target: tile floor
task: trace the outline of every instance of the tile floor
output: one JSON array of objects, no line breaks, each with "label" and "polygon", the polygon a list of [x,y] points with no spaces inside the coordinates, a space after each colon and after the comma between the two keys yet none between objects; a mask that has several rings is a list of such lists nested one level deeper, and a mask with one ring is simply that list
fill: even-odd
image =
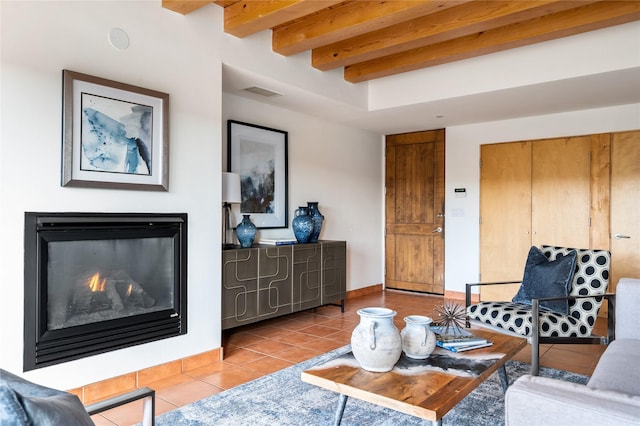
[{"label": "tile floor", "polygon": [[[346,300],[344,314],[336,306],[326,306],[301,312],[228,331],[223,333],[224,360],[216,362],[208,366],[153,383],[149,386],[156,390],[156,415],[163,413],[311,358],[349,343],[352,330],[360,322],[356,310],[369,306],[384,306],[397,310],[396,325],[401,330],[404,326],[403,317],[412,314],[420,314],[435,317],[434,307],[441,306],[444,301],[442,297],[389,290]],[[541,365],[590,375],[605,347],[598,345],[541,345]],[[92,417],[98,426],[131,425],[141,421],[142,403],[137,402]],[[514,358],[528,363],[531,351],[527,346]],[[599,320],[594,331],[598,334],[606,333],[606,320]]]}]

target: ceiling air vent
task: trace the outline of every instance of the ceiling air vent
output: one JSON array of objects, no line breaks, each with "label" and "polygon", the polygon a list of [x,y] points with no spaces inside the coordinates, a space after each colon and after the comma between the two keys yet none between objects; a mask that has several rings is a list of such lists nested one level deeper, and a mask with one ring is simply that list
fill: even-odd
[{"label": "ceiling air vent", "polygon": [[281,93],[276,92],[260,87],[256,86],[252,86],[244,89],[243,90],[262,96],[267,97],[279,96],[283,96],[283,94]]}]

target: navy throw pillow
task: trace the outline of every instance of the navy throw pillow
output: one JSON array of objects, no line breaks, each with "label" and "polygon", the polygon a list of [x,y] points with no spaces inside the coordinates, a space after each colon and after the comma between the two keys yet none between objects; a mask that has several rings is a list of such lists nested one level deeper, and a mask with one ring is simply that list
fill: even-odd
[{"label": "navy throw pillow", "polygon": [[[569,293],[575,267],[577,253],[572,251],[563,256],[559,255],[554,261],[551,261],[535,246],[530,249],[527,259],[522,283],[518,292],[512,300],[513,302],[527,304],[531,305],[531,299],[535,298],[560,297],[567,297]],[[566,315],[568,314],[568,300],[565,299],[540,302],[540,306],[559,313]]]}]

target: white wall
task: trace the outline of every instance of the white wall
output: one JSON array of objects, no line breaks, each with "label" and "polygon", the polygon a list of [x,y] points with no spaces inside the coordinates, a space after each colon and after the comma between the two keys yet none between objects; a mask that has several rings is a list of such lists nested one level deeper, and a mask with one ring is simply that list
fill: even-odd
[{"label": "white wall", "polygon": [[[495,122],[452,127],[446,129],[446,191],[445,200],[446,210],[445,227],[446,231],[445,244],[445,281],[447,291],[465,292],[465,283],[478,282],[479,274],[479,163],[480,145],[484,144],[612,132],[640,129],[640,104],[605,108]],[[466,188],[467,198],[456,198],[454,188]]]},{"label": "white wall", "polygon": [[[317,199],[327,222],[321,238],[348,241],[348,282],[349,290],[382,282],[382,148],[377,135],[226,95],[223,119],[222,63],[238,64],[256,72],[274,73],[292,84],[313,86],[322,93],[361,103],[367,90],[344,82],[341,75],[318,73],[301,58],[284,58],[264,48],[263,36],[251,37],[243,41],[222,32],[222,8],[211,4],[185,17],[162,8],[159,1],[67,1],[4,1],[0,2],[1,46],[0,220],[3,230],[0,252],[0,299],[3,303],[3,320],[0,324],[0,367],[22,375],[23,305],[23,232],[25,211],[184,212],[189,213],[188,334],[32,371],[23,376],[47,386],[68,389],[220,347],[220,267],[221,223],[220,174],[226,158],[223,154],[227,117],[289,131],[290,208]],[[63,68],[164,92],[170,93],[170,192],[154,192],[60,187],[62,76]],[[107,33],[118,26],[130,36],[130,48],[116,51],[108,42]]]},{"label": "white wall", "polygon": [[[343,126],[296,112],[275,107],[234,95],[224,93],[223,98],[223,120],[230,119],[287,131],[289,162],[288,180],[289,200],[289,228],[258,231],[257,240],[262,236],[266,238],[294,237],[290,226],[296,206],[306,206],[306,201],[318,201],[320,210],[325,217],[320,239],[347,240],[347,289],[352,290],[380,283],[382,279],[384,263],[382,255],[383,179],[381,137],[376,134]],[[226,145],[223,165],[226,170]]]},{"label": "white wall", "polygon": [[[161,8],[159,2],[21,2],[1,1],[1,61],[0,221],[2,228],[0,251],[0,279],[2,307],[0,366],[19,375],[22,371],[23,309],[23,235],[25,211],[185,212],[189,214],[188,335],[133,347],[33,371],[24,375],[45,385],[66,389],[220,347],[220,229],[221,99],[221,60],[214,47],[221,34],[221,8],[209,7],[186,18]],[[170,173],[169,192],[66,188],[60,187],[62,78],[62,69],[68,69],[164,92],[170,93]],[[116,50],[109,45],[107,35],[114,26],[124,29],[131,38],[128,50]],[[210,46],[203,45],[202,39],[211,40]]]}]

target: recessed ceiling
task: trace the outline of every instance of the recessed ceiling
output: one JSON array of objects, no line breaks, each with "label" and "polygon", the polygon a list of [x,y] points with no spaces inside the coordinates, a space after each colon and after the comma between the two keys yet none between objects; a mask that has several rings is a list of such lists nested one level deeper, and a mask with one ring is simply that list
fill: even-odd
[{"label": "recessed ceiling", "polygon": [[[334,72],[343,67],[344,79],[355,84],[427,68],[468,61],[522,47],[640,20],[640,1],[539,0],[529,1],[465,1],[459,0],[331,1],[327,0],[251,1],[213,1],[224,8],[224,31],[240,38],[271,29],[272,50],[286,56],[310,51],[309,69]],[[476,93],[379,109],[350,105],[246,70],[223,65],[223,88],[225,92],[299,112],[383,134],[433,129],[465,124],[620,105],[640,103],[640,66],[480,93]],[[185,0],[162,0],[163,7],[186,14],[212,2]],[[252,86],[284,95],[268,97],[246,91]]]},{"label": "recessed ceiling", "polygon": [[[434,0],[382,1],[290,0],[286,1],[236,0],[217,0],[212,3],[224,7],[224,31],[240,38],[271,29],[273,51],[285,56],[311,51],[311,66],[322,71],[343,68],[345,80],[356,83],[556,39],[638,20],[640,19],[640,1],[540,0],[529,1],[519,0],[504,1]],[[162,0],[163,7],[185,14],[212,2],[188,0]]]}]

